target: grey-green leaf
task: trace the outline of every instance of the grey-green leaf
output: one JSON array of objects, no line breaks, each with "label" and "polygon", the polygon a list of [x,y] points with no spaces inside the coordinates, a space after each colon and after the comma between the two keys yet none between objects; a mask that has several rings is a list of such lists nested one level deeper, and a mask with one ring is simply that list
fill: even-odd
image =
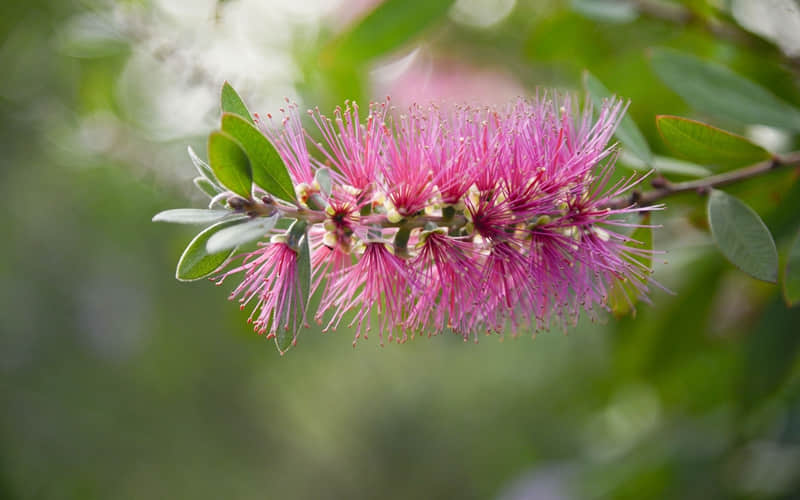
[{"label": "grey-green leaf", "polygon": [[736,198],[718,190],[713,190],[708,199],[707,212],[713,240],[723,255],[738,268],[757,279],[774,283],[777,279],[778,258],[776,246],[770,232],[761,219],[751,208]]},{"label": "grey-green leaf", "polygon": [[786,302],[790,307],[795,306],[800,303],[800,231],[794,239],[791,247],[789,253],[784,271],[783,280],[783,291]]},{"label": "grey-green leaf", "polygon": [[205,224],[218,221],[234,214],[230,211],[224,210],[190,209],[171,209],[156,214],[152,219],[153,222],[165,222],[183,224]]},{"label": "grey-green leaf", "polygon": [[[662,174],[672,174],[693,177],[705,177],[712,174],[711,170],[696,164],[668,157],[653,155],[652,168]],[[638,169],[648,169],[649,167],[641,160],[628,152],[623,152],[619,160],[620,164],[629,168]]]},{"label": "grey-green leaf", "polygon": [[320,185],[320,190],[326,197],[330,196],[332,188],[331,170],[326,167],[322,167],[317,170],[315,177],[315,181]]},{"label": "grey-green leaf", "polygon": [[232,113],[242,117],[251,123],[255,123],[254,122],[246,106],[241,98],[233,88],[229,82],[225,81],[221,90],[221,109],[222,113]]},{"label": "grey-green leaf", "polygon": [[271,194],[284,200],[291,202],[295,202],[295,193],[292,181],[286,165],[269,139],[256,128],[238,115],[225,112],[222,117],[222,130],[237,140],[243,147],[249,158],[254,182]]},{"label": "grey-green leaf", "polygon": [[206,178],[202,176],[200,176],[193,179],[193,182],[198,189],[209,196],[209,197],[213,198],[220,193],[220,188],[218,187]]},{"label": "grey-green leaf", "polygon": [[759,85],[735,73],[722,65],[699,59],[693,56],[670,49],[658,49],[651,52],[651,64],[658,77],[689,104],[696,109],[719,117],[747,124],[763,124],[793,131],[800,132],[800,111]]},{"label": "grey-green leaf", "polygon": [[190,145],[187,149],[188,149],[188,153],[193,164],[200,175],[205,178],[214,185],[218,185],[217,179],[214,175],[213,171],[209,165],[205,161],[201,160]]},{"label": "grey-green leaf", "polygon": [[216,177],[222,184],[233,192],[247,199],[251,198],[252,188],[252,173],[249,159],[241,144],[228,134],[220,131],[215,131],[210,134],[208,141],[208,155],[210,165]]},{"label": "grey-green leaf", "polygon": [[311,275],[310,252],[307,233],[305,229],[306,225],[302,223],[295,223],[289,233],[296,232],[290,239],[299,237],[296,275],[297,279],[297,296],[290,301],[291,307],[282,314],[284,322],[289,314],[289,329],[277,328],[275,339],[276,346],[282,355],[292,346],[305,322],[306,314],[310,297]]},{"label": "grey-green leaf", "polygon": [[210,237],[205,247],[209,253],[215,253],[242,245],[265,237],[274,227],[279,217],[279,214],[275,214],[269,217],[259,217],[225,229],[218,232]]},{"label": "grey-green leaf", "polygon": [[176,273],[176,278],[181,281],[194,281],[207,277],[212,274],[225,264],[232,254],[235,249],[230,250],[214,254],[209,254],[206,249],[206,241],[217,232],[239,223],[239,220],[232,220],[220,222],[207,228],[198,234],[189,244],[184,251],[178,262]]},{"label": "grey-green leaf", "polygon": [[[647,165],[651,165],[653,160],[652,153],[644,136],[630,115],[626,114],[621,120],[617,129],[615,135],[629,152],[637,157]],[[594,106],[599,109],[603,104],[603,100],[611,97],[612,95],[602,82],[587,71],[584,71],[584,86],[590,97]]]}]

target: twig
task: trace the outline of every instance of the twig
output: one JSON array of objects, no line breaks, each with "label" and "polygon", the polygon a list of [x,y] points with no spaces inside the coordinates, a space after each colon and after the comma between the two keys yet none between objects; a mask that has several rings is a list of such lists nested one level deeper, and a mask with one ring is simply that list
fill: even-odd
[{"label": "twig", "polygon": [[790,166],[800,166],[800,151],[781,155],[776,155],[771,159],[752,165],[720,174],[711,176],[696,180],[677,183],[673,183],[661,177],[655,178],[651,183],[656,189],[643,192],[637,190],[630,194],[610,199],[605,205],[606,208],[619,209],[634,205],[639,206],[651,205],[665,198],[676,194],[688,192],[696,192],[700,194],[705,194],[713,188],[721,187],[758,176],[781,167]]}]

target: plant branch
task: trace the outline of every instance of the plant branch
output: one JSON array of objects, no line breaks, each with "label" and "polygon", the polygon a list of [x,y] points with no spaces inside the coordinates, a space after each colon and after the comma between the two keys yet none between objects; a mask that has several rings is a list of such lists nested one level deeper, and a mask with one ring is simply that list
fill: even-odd
[{"label": "plant branch", "polygon": [[620,209],[634,205],[639,206],[646,206],[651,205],[663,199],[680,193],[693,192],[704,195],[712,189],[756,177],[781,167],[800,166],[800,151],[782,155],[777,155],[770,159],[753,165],[696,180],[677,183],[673,183],[662,177],[655,178],[650,184],[656,189],[644,192],[636,190],[629,195],[612,198],[605,204],[605,208]]}]

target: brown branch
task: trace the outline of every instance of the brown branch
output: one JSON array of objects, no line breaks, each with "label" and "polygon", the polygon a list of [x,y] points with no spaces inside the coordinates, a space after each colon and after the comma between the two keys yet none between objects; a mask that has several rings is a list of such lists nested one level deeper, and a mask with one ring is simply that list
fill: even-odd
[{"label": "brown branch", "polygon": [[693,192],[700,194],[706,194],[713,188],[729,185],[761,175],[781,167],[800,166],[800,151],[781,155],[776,155],[771,159],[749,166],[696,180],[677,183],[673,183],[661,177],[655,178],[651,183],[655,189],[643,192],[637,190],[628,195],[612,198],[605,204],[605,208],[618,209],[634,206],[646,206],[654,204],[663,199],[680,193]]}]

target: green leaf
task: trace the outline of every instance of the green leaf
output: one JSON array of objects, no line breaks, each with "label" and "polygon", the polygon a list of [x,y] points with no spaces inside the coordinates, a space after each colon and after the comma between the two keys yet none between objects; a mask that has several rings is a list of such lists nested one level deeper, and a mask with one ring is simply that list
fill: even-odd
[{"label": "green leaf", "polygon": [[232,87],[229,82],[225,81],[221,91],[221,109],[222,113],[232,113],[242,117],[251,123],[255,123],[254,122],[245,104],[236,91]]},{"label": "green leaf", "polygon": [[234,215],[232,211],[224,210],[190,209],[173,209],[160,212],[152,218],[152,222],[164,222],[184,224],[205,224],[218,221],[226,217]]},{"label": "green leaf", "polygon": [[303,325],[304,325],[310,297],[311,275],[310,250],[306,228],[308,224],[298,220],[289,231],[289,242],[298,241],[296,268],[298,296],[291,302],[300,312],[290,309],[281,313],[285,319],[285,314],[292,314],[289,318],[289,329],[280,328],[276,329],[275,343],[282,356],[295,342]]},{"label": "green leaf", "polygon": [[633,21],[638,17],[638,11],[632,3],[622,0],[572,0],[571,5],[573,10],[586,17],[597,21],[621,23]]},{"label": "green leaf", "polygon": [[320,191],[327,197],[329,198],[332,188],[331,170],[326,167],[322,167],[317,170],[315,175],[315,179],[317,183],[320,187]]},{"label": "green leaf", "polygon": [[233,192],[250,200],[252,189],[252,173],[249,159],[244,149],[235,139],[226,133],[214,130],[210,135],[208,141],[208,151],[209,161],[215,175],[221,183]]},{"label": "green leaf", "polygon": [[792,243],[784,270],[783,283],[783,292],[785,300],[790,308],[800,303],[800,232],[798,232]]},{"label": "green leaf", "polygon": [[718,190],[713,190],[708,198],[707,213],[713,239],[720,251],[730,262],[743,271],[757,279],[774,283],[777,279],[778,257],[774,241],[767,227],[756,213],[748,206],[736,198]]},{"label": "green leaf", "polygon": [[206,244],[206,250],[210,253],[215,253],[236,247],[265,237],[269,231],[273,229],[279,217],[277,213],[269,217],[259,217],[222,230],[218,232],[209,238]]},{"label": "green leaf", "polygon": [[[630,314],[635,316],[635,305],[638,300],[639,291],[632,283],[624,281],[616,281],[611,287],[609,294],[609,306],[616,317],[621,317]],[[649,227],[651,218],[649,212],[641,219],[640,224],[647,227],[637,227],[630,236],[631,240],[624,246],[634,249],[641,249],[651,251],[653,247],[653,229]],[[641,254],[635,253],[630,256],[642,265],[647,271],[641,272],[649,272],[652,268],[652,253]],[[646,276],[639,278],[635,278],[638,282],[643,283],[647,280]]]},{"label": "green leaf", "polygon": [[222,221],[207,228],[198,234],[189,244],[184,251],[178,262],[176,273],[176,278],[180,281],[195,281],[206,277],[212,274],[220,268],[230,257],[234,251],[234,249],[214,254],[209,254],[206,249],[206,244],[209,238],[217,232],[242,222],[240,220]]},{"label": "green leaf", "polygon": [[268,192],[284,200],[291,202],[295,202],[295,193],[292,181],[286,166],[275,148],[266,136],[255,127],[236,114],[224,113],[222,117],[222,130],[237,140],[243,147],[249,158],[254,182]]},{"label": "green leaf", "polygon": [[345,62],[352,64],[362,65],[376,58],[400,47],[446,16],[455,0],[386,0],[380,4],[349,30],[333,41],[326,50],[328,54],[323,56],[331,66]]},{"label": "green leaf", "polygon": [[[653,160],[652,153],[646,140],[638,127],[630,116],[627,113],[621,120],[617,129],[615,135],[628,150],[646,164],[651,165]],[[584,86],[590,97],[594,106],[598,109],[602,107],[604,99],[610,98],[611,94],[601,81],[596,78],[589,71],[584,71]]]},{"label": "green leaf", "polygon": [[715,166],[728,169],[749,165],[770,159],[771,155],[768,151],[743,137],[709,125],[701,122],[680,117],[664,115],[659,115],[656,119],[659,131],[665,143],[678,155],[693,162],[709,166]]},{"label": "green leaf", "polygon": [[220,188],[219,188],[205,177],[200,176],[193,179],[193,182],[198,189],[209,196],[209,197],[213,198],[220,193]]},{"label": "green leaf", "polygon": [[689,104],[696,109],[719,117],[749,124],[763,124],[793,131],[800,132],[800,110],[790,105],[759,85],[718,64],[702,60],[690,55],[669,49],[657,49],[652,51],[650,58],[652,67],[659,78]]}]

